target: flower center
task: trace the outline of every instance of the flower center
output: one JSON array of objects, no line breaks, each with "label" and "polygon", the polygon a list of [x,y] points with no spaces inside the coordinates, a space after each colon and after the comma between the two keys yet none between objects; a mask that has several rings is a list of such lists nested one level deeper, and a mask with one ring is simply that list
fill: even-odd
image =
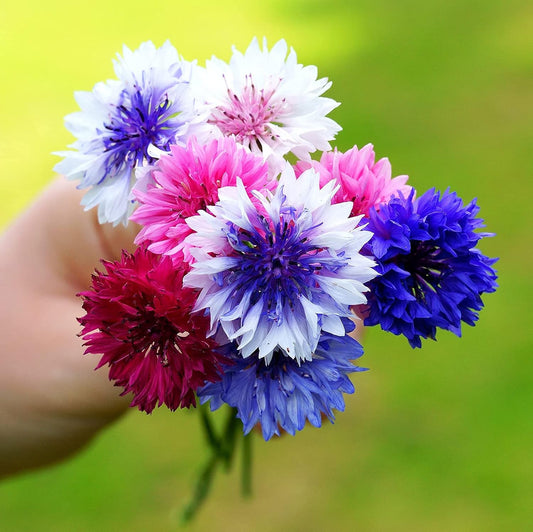
[{"label": "flower center", "polygon": [[150,164],[154,161],[147,152],[149,145],[153,144],[161,149],[167,150],[170,143],[168,132],[169,126],[166,122],[172,117],[168,114],[171,103],[166,94],[154,107],[150,93],[143,95],[139,89],[129,95],[125,90],[122,95],[122,103],[115,108],[115,113],[104,126],[106,130],[104,141],[105,150],[111,154],[107,166],[118,171],[125,163],[132,167],[142,164],[145,158]]},{"label": "flower center", "polygon": [[162,316],[157,316],[153,310],[146,308],[138,314],[137,319],[133,322],[128,334],[127,341],[132,344],[133,351],[136,353],[144,353],[148,356],[155,355],[159,360],[162,366],[168,366],[168,352],[181,351],[177,343],[179,334],[174,325],[166,318]]},{"label": "flower center", "polygon": [[347,259],[342,256],[333,258],[322,249],[309,243],[308,234],[314,227],[300,232],[294,212],[288,212],[281,215],[279,222],[275,224],[262,218],[263,227],[250,231],[228,223],[227,236],[228,240],[240,259],[238,266],[231,269],[224,280],[226,284],[235,284],[235,298],[240,299],[251,292],[250,305],[263,301],[263,310],[269,319],[282,323],[284,310],[292,308],[301,295],[312,299],[311,293],[319,288],[315,275],[324,268],[334,271],[346,264]]},{"label": "flower center", "polygon": [[424,298],[424,292],[428,290],[435,292],[438,288],[442,278],[449,266],[445,258],[439,256],[441,252],[435,245],[424,241],[411,241],[411,253],[394,257],[393,262],[410,274],[411,284],[411,293],[418,298]]},{"label": "flower center", "polygon": [[272,131],[271,124],[277,125],[276,122],[280,117],[285,107],[285,98],[275,102],[273,97],[280,82],[272,89],[256,88],[252,79],[251,74],[247,74],[244,86],[240,94],[235,93],[228,87],[227,92],[228,98],[226,104],[215,108],[208,122],[214,124],[227,136],[234,135],[239,142],[250,147],[255,146],[261,148],[259,140],[275,139],[277,135]]}]

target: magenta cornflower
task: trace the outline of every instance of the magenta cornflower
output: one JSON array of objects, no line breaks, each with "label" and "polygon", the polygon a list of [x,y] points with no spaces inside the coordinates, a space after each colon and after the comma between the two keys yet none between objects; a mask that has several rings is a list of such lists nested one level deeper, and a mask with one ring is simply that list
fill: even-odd
[{"label": "magenta cornflower", "polygon": [[205,338],[210,324],[208,318],[190,314],[196,298],[194,291],[181,285],[186,269],[186,265],[176,266],[168,257],[155,255],[143,248],[138,248],[133,255],[124,251],[120,261],[112,262],[102,261],[106,271],[93,274],[91,289],[80,294],[86,315],[79,319],[83,327],[81,335],[85,341],[86,354],[103,354],[96,369],[109,364],[109,379],[124,389],[122,394],[133,393],[132,406],[149,413],[157,406],[165,405],[172,410],[196,405],[195,390],[205,383],[220,380],[219,371],[224,358],[215,351],[216,344],[211,340]]},{"label": "magenta cornflower", "polygon": [[236,143],[233,138],[224,138],[213,140],[205,145],[200,145],[194,138],[188,141],[187,147],[171,146],[169,155],[163,155],[152,173],[155,184],[144,191],[136,190],[135,195],[141,204],[131,219],[144,226],[136,238],[136,244],[147,242],[149,250],[155,253],[175,256],[175,260],[180,261],[182,250],[188,261],[190,257],[183,239],[192,232],[184,220],[218,201],[218,191],[220,187],[236,185],[237,177],[241,179],[247,191],[271,189],[275,187],[277,181],[269,179],[267,165],[260,156],[255,155]]},{"label": "magenta cornflower", "polygon": [[383,158],[375,162],[375,154],[372,144],[368,144],[359,150],[356,146],[344,153],[338,151],[324,152],[320,161],[299,161],[295,167],[296,174],[300,175],[305,170],[312,167],[320,174],[320,185],[323,186],[334,179],[340,186],[333,199],[333,204],[348,201],[353,203],[352,216],[363,214],[367,216],[372,207],[378,208],[380,204],[387,203],[392,196],[398,196],[399,192],[405,197],[409,197],[412,187],[407,185],[408,175],[401,175],[391,179],[391,166],[388,158]]}]

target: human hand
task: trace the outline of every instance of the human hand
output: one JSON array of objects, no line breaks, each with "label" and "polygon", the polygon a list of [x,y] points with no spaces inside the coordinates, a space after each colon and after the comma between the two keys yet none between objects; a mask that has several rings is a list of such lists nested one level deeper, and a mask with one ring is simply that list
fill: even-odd
[{"label": "human hand", "polygon": [[96,210],[85,212],[79,204],[82,194],[72,183],[60,178],[49,186],[26,211],[10,225],[0,237],[0,476],[55,462],[77,451],[99,431],[125,411],[129,402],[109,381],[105,371],[93,372],[99,360],[91,355],[83,356],[82,340],[77,336],[81,328],[75,318],[83,314],[77,293],[88,288],[91,274],[102,258],[110,260],[119,258],[122,248],[132,250],[136,227],[130,223],[127,228],[98,224]]},{"label": "human hand", "polygon": [[[126,410],[131,398],[120,397],[120,391],[109,382],[106,371],[94,372],[99,359],[91,355],[83,356],[83,342],[78,336],[81,328],[76,318],[84,313],[76,294],[88,288],[91,275],[102,259],[112,260],[119,259],[122,249],[134,250],[133,240],[138,227],[131,223],[126,227],[98,224],[96,210],[84,212],[79,203],[82,195],[73,184],[63,179],[59,179],[50,185],[20,217],[14,221],[0,237],[0,451],[0,477],[6,475],[56,462],[79,450],[96,434]],[[359,340],[363,325],[359,320],[357,329],[350,334]]]}]

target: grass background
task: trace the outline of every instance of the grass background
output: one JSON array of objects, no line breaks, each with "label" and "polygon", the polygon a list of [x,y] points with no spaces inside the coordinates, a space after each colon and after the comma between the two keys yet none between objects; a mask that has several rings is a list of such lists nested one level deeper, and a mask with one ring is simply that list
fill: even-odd
[{"label": "grass background", "polygon": [[[481,245],[486,254],[499,257],[500,291],[485,298],[486,307],[476,328],[466,328],[462,340],[448,334],[414,352],[404,340],[373,329],[366,335],[364,363],[372,370],[355,376],[357,391],[335,424],[266,443],[254,441],[255,463],[254,500],[241,501],[237,473],[218,477],[211,498],[190,530],[308,530],[510,531],[530,529],[532,494],[531,356],[533,352],[531,317],[531,216],[527,201],[532,197],[533,157],[533,9],[528,1],[466,0],[329,0],[293,0],[173,2],[95,1],[85,5],[70,2],[24,0],[0,3],[0,225],[6,225],[52,177],[53,152],[72,141],[61,118],[76,109],[73,90],[90,90],[96,81],[113,77],[111,59],[125,42],[131,49],[149,38],[159,45],[168,38],[187,59],[198,58],[201,63],[213,53],[227,61],[232,43],[243,51],[253,36],[267,36],[270,44],[283,37],[295,48],[301,63],[318,65],[320,75],[334,80],[328,95],[343,103],[332,115],[344,128],[336,141],[340,150],[373,142],[378,156],[389,156],[395,175],[407,173],[417,189],[451,187],[467,200],[477,195],[488,229],[498,234]],[[171,414],[162,410],[148,416],[132,411],[73,460],[56,467],[10,479],[0,484],[0,531],[163,531],[176,529],[179,513],[205,455],[197,417],[187,412]]]}]

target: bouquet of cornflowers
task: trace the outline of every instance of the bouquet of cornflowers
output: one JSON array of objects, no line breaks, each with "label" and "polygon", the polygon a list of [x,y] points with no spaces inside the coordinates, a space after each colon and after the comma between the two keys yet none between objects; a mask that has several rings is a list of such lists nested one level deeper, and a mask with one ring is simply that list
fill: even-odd
[{"label": "bouquet of cornflowers", "polygon": [[[483,305],[480,295],[496,290],[495,259],[484,256],[476,246],[485,233],[475,200],[465,204],[455,192],[430,190],[418,196],[405,175],[393,177],[388,159],[376,160],[372,144],[342,152],[330,146],[341,126],[326,116],[339,104],[323,95],[332,83],[317,77],[317,68],[298,64],[295,52],[282,39],[270,49],[254,39],[244,54],[234,49],[229,64],[214,57],[203,66],[184,60],[168,41],[158,49],[149,41],[118,56],[114,63],[117,78],[75,95],[81,110],[66,117],[66,126],[77,138],[55,169],[87,190],[82,201],[87,210],[97,206],[100,223],[127,224],[130,219],[140,225],[135,253],[123,252],[120,261],[106,262],[93,276],[91,289],[81,293],[85,314],[80,320],[86,352],[102,356],[97,367],[109,366],[109,378],[133,398],[130,405],[148,413],[162,404],[173,410],[198,406],[211,451],[185,515],[191,517],[205,497],[216,465],[231,462],[238,431],[248,436],[254,428],[267,440],[284,432],[294,435],[309,423],[317,428],[344,408],[344,394],[355,392],[349,374],[366,369],[353,364],[364,351],[352,334],[357,322],[405,336],[412,347],[421,347],[421,339],[435,339],[438,327],[460,335],[462,322],[473,326]],[[213,410],[229,404],[227,423],[219,434],[212,424],[206,404]],[[249,489],[249,435],[243,444],[245,489]]]}]

